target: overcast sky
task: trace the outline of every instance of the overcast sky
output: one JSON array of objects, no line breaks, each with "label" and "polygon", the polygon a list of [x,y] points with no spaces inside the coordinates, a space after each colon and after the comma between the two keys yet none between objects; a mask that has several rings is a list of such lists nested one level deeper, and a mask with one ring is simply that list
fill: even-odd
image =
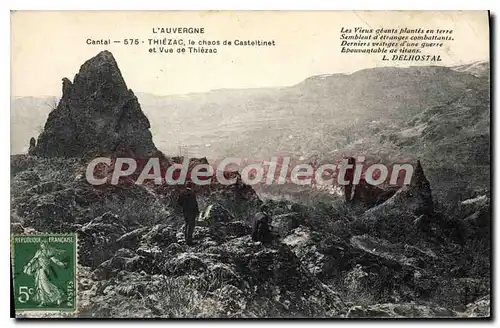
[{"label": "overcast sky", "polygon": [[[489,59],[489,29],[487,12],[233,12],[14,12],[11,17],[12,29],[11,64],[12,96],[24,96],[61,95],[61,78],[67,77],[72,80],[83,62],[105,49],[111,51],[116,59],[129,88],[137,92],[147,92],[159,95],[180,94],[224,88],[244,88],[293,85],[312,75],[335,73],[349,73],[360,69],[385,65],[398,66],[398,62],[381,62],[381,55],[355,54],[348,55],[340,53],[340,27],[393,28],[453,29],[455,41],[447,42],[444,48],[427,53],[441,55],[444,65],[448,66]],[[219,53],[190,55],[170,54],[149,54],[147,39],[159,36],[199,40],[275,40],[276,47],[218,47]],[[154,27],[204,27],[206,32],[202,35],[159,35],[152,32]],[[99,45],[86,45],[87,38],[121,40],[128,38],[137,38],[146,43],[136,46],[127,46],[123,44]]]}]

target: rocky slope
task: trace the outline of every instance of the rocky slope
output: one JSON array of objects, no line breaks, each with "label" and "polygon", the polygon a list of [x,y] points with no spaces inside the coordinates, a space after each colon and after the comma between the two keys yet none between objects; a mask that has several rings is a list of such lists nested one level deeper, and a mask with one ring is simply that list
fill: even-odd
[{"label": "rocky slope", "polygon": [[[213,208],[198,221],[194,236],[195,245],[187,246],[183,239],[183,218],[174,201],[177,192],[175,188],[156,189],[147,186],[119,187],[103,190],[94,189],[80,179],[85,162],[74,159],[45,159],[29,156],[13,157],[12,204],[11,225],[13,233],[60,232],[77,231],[79,238],[79,316],[92,317],[381,317],[488,316],[489,272],[489,199],[485,197],[465,201],[452,219],[432,211],[426,198],[426,185],[418,184],[406,191],[399,192],[388,201],[368,211],[346,208],[339,203],[305,205],[283,201],[267,201],[273,217],[272,226],[277,238],[270,246],[251,241],[248,215],[259,208],[254,195],[240,196],[228,191],[198,193],[201,209]],[[416,223],[418,213],[427,213],[431,220],[427,227]],[[414,204],[410,211],[393,204]]]},{"label": "rocky slope", "polygon": [[[13,157],[12,205],[11,224],[13,233],[60,232],[77,232],[79,240],[80,316],[103,317],[179,317],[287,317],[336,316],[346,309],[337,293],[310,275],[290,249],[278,243],[270,247],[251,241],[249,236],[250,226],[245,210],[258,208],[258,198],[249,191],[239,193],[212,186],[210,194],[199,191],[199,204],[213,204],[210,214],[198,223],[194,237],[196,244],[192,247],[186,246],[183,239],[182,215],[175,203],[177,191],[174,187],[157,189],[144,186],[131,186],[97,190],[79,178],[84,170],[84,161],[73,159],[45,159],[28,156]],[[57,174],[61,165],[66,168],[63,175]],[[223,217],[220,209],[229,214]],[[232,204],[226,209],[224,203]]]},{"label": "rocky slope", "polygon": [[[339,198],[310,198],[301,202],[264,200],[270,209],[275,237],[271,244],[254,243],[250,237],[250,219],[263,202],[251,187],[240,183],[232,186],[214,185],[195,188],[199,205],[204,212],[198,219],[192,247],[183,241],[183,218],[177,203],[179,186],[165,186],[125,184],[95,187],[84,179],[88,155],[129,151],[140,157],[156,151],[149,132],[149,124],[131,91],[127,88],[110,53],[103,52],[84,64],[72,83],[64,79],[62,97],[57,108],[52,112],[32,154],[11,156],[11,233],[77,232],[79,240],[78,295],[79,303],[78,317],[209,317],[239,318],[284,317],[448,317],[489,316],[490,268],[490,202],[488,192],[453,204],[455,211],[442,211],[433,198],[433,182],[427,178],[425,163],[416,163],[412,184],[401,189],[386,201],[372,208],[362,204],[345,206]],[[432,125],[432,119],[424,113],[416,118]],[[380,79],[379,73],[368,72],[374,80]],[[192,159],[202,163],[206,159]]]}]

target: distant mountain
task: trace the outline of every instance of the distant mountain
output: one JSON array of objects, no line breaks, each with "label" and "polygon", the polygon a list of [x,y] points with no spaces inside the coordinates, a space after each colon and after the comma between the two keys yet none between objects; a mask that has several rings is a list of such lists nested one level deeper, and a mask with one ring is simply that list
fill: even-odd
[{"label": "distant mountain", "polygon": [[48,113],[57,107],[58,98],[54,96],[47,96],[43,97],[19,97],[11,99],[11,154],[27,153],[29,146],[29,139],[32,137],[37,137],[43,130],[44,125],[47,119]]},{"label": "distant mountain", "polygon": [[[448,102],[454,99],[470,86],[480,83],[477,77],[463,74],[466,69],[464,65],[453,70],[443,67],[377,68],[361,70],[352,74],[337,74],[313,76],[294,86],[282,88],[244,89],[224,89],[194,94],[167,96],[157,96],[145,93],[137,93],[140,104],[151,123],[151,130],[158,148],[168,153],[185,152],[194,156],[205,155],[212,157],[231,155],[255,157],[267,157],[280,153],[290,153],[296,156],[309,156],[313,153],[323,154],[341,147],[351,139],[344,131],[350,131],[352,126],[373,121],[406,119],[428,108]],[[11,108],[12,124],[12,153],[19,153],[25,150],[30,137],[38,135],[51,109],[47,102],[55,103],[53,98],[25,98],[13,99]],[[476,71],[486,65],[471,64]]]},{"label": "distant mountain", "polygon": [[450,68],[459,72],[463,72],[471,74],[477,77],[488,77],[489,75],[490,69],[490,65],[488,61],[478,61],[471,63],[462,65],[458,65]]}]

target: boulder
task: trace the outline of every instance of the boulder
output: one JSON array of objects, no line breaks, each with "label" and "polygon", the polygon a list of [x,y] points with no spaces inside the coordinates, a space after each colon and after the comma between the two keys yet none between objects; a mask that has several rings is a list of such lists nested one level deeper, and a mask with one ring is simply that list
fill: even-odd
[{"label": "boulder", "polygon": [[108,212],[98,217],[97,217],[77,230],[79,245],[79,260],[80,264],[88,267],[95,268],[103,262],[111,258],[120,247],[117,241],[120,237],[126,233],[126,229],[117,215],[110,212]]},{"label": "boulder", "polygon": [[201,274],[206,271],[210,261],[207,257],[200,253],[187,252],[178,254],[172,258],[167,260],[165,264],[165,271],[171,274],[176,276],[183,275],[196,275]]},{"label": "boulder", "polygon": [[222,230],[225,236],[225,239],[229,239],[242,237],[248,235],[250,235],[251,231],[251,229],[249,225],[244,221],[235,221],[233,222],[228,222],[227,224],[223,225]]},{"label": "boulder", "polygon": [[249,228],[245,222],[236,222],[233,214],[227,208],[220,204],[216,203],[208,206],[205,211],[200,213],[197,224],[202,228],[206,228],[206,232],[196,232],[198,227],[195,228],[195,240],[200,234],[206,237],[209,235],[210,239],[221,241],[226,239],[244,235],[250,232]]},{"label": "boulder", "polygon": [[27,190],[26,193],[31,194],[44,194],[58,191],[64,189],[63,185],[59,183],[51,181],[47,181],[49,182],[43,182],[35,185]]},{"label": "boulder", "polygon": [[125,234],[119,237],[116,241],[120,246],[121,247],[132,249],[136,249],[139,245],[139,243],[144,234],[148,231],[148,227],[143,227],[136,229]]},{"label": "boulder", "polygon": [[10,163],[11,173],[12,176],[16,175],[20,172],[27,170],[33,167],[36,163],[36,157],[28,155],[23,154],[19,154],[17,155],[13,155],[12,154]]},{"label": "boulder", "polygon": [[394,195],[400,187],[386,189],[375,186],[368,184],[363,178],[360,183],[354,186],[354,193],[352,197],[352,201],[356,203],[360,203],[367,206],[372,206],[380,204],[384,202]]},{"label": "boulder", "polygon": [[416,216],[425,215],[430,215],[433,213],[434,209],[430,184],[425,175],[420,161],[417,161],[410,184],[400,189],[390,198],[382,204],[371,209],[366,212],[365,215],[370,216],[375,216],[387,214],[389,212],[399,212],[404,211],[412,214]]},{"label": "boulder", "polygon": [[11,234],[22,234],[26,231],[20,222],[12,222],[10,226],[10,230]]},{"label": "boulder", "polygon": [[[491,217],[491,210],[490,199],[486,195],[482,195],[475,198],[465,200],[460,203],[457,210],[457,215],[463,218],[463,224],[465,229],[468,236],[473,235],[477,235],[473,237],[478,237],[479,234],[486,239],[489,237],[485,232],[489,232],[489,229]],[[480,231],[482,230],[488,230],[486,231]]]},{"label": "boulder", "polygon": [[[46,183],[39,186],[35,186],[25,192],[26,196],[19,199],[16,208],[16,214],[20,216],[28,226],[32,227],[38,231],[45,232],[65,232],[74,231],[73,226],[76,219],[75,201],[74,194],[71,189],[59,190],[59,184]],[[55,184],[57,187],[55,192],[46,191],[49,193],[43,194],[38,194],[34,191],[42,192],[43,188],[50,186],[52,188]]]},{"label": "boulder", "polygon": [[490,311],[491,311],[490,296],[486,295],[467,305],[465,313],[464,313],[466,317],[481,317],[486,318],[491,316]]},{"label": "boulder", "polygon": [[473,303],[484,295],[490,293],[490,282],[488,278],[459,278],[437,277],[437,283],[431,294],[432,298],[442,304],[458,311],[463,311],[465,305]]},{"label": "boulder", "polygon": [[345,273],[356,265],[358,260],[362,259],[362,253],[354,248],[349,242],[335,235],[324,232],[316,231],[312,230],[308,227],[300,226],[282,240],[282,243],[288,246],[302,262],[302,264],[309,272],[322,281],[329,282],[340,281]]},{"label": "boulder", "polygon": [[32,184],[36,184],[40,182],[40,178],[38,174],[35,171],[31,170],[25,170],[27,171],[22,171],[17,174],[16,176],[16,180],[20,181],[24,181],[29,183]]},{"label": "boulder", "polygon": [[233,221],[234,217],[232,213],[227,209],[223,205],[215,203],[208,206],[204,212],[200,214],[198,221],[200,221],[201,224],[210,228],[215,228],[221,224],[227,223]]},{"label": "boulder", "polygon": [[434,211],[434,207],[430,185],[425,175],[422,167],[420,161],[417,161],[410,184],[405,186],[400,189],[390,198],[381,204],[370,209],[350,223],[351,228],[355,230],[358,234],[369,233],[396,242],[404,242],[411,238],[416,238],[422,235],[429,235],[431,222],[440,220]]},{"label": "boulder", "polygon": [[412,246],[400,244],[392,244],[385,240],[367,235],[360,236],[353,236],[351,239],[351,245],[355,248],[380,258],[380,261],[386,261],[387,265],[392,266],[391,262],[395,262],[402,266],[408,266],[418,270],[422,270],[426,267],[435,265],[438,260],[437,255],[432,250],[428,249],[423,250]]},{"label": "boulder", "polygon": [[165,247],[173,243],[177,243],[177,239],[175,230],[171,226],[164,224],[158,224],[150,228],[148,232],[145,228],[135,233],[142,235],[140,242],[141,246],[156,246]]},{"label": "boulder", "polygon": [[92,273],[93,279],[100,280],[104,280],[109,279],[116,276],[120,272],[124,270],[129,271],[135,271],[139,269],[146,269],[143,257],[137,255],[131,251],[125,249],[121,249],[110,259],[105,261],[98,266]]},{"label": "boulder", "polygon": [[277,310],[289,313],[289,316],[311,316],[320,313],[325,314],[327,308],[337,315],[344,310],[344,304],[339,295],[311,275],[303,266],[301,262],[287,246],[279,243],[268,246],[263,245],[259,242],[253,242],[249,236],[232,239],[220,245],[207,248],[204,252],[212,255],[212,261],[230,265],[236,276],[241,278],[243,285],[247,285],[252,290],[256,297],[277,300],[282,308]]},{"label": "boulder", "polygon": [[360,302],[364,299],[379,299],[385,302],[402,301],[409,301],[417,297],[429,296],[438,284],[433,270],[442,260],[432,250],[425,248],[420,248],[400,243],[393,244],[386,240],[367,235],[354,236],[347,240],[325,232],[313,231],[306,227],[299,226],[281,242],[290,248],[309,272],[323,282],[333,285],[348,296],[348,301]]},{"label": "boulder", "polygon": [[434,318],[438,317],[445,318],[452,318],[457,316],[457,313],[448,309],[436,306],[420,305],[408,303],[396,304],[386,303],[388,304],[378,304],[366,306],[354,306],[350,308],[347,314],[347,318],[378,318],[382,317],[389,318]]},{"label": "boulder", "polygon": [[290,213],[282,214],[273,216],[271,221],[272,231],[277,234],[281,237],[287,236],[291,231],[299,226],[303,222],[302,217],[299,213],[292,212]]}]

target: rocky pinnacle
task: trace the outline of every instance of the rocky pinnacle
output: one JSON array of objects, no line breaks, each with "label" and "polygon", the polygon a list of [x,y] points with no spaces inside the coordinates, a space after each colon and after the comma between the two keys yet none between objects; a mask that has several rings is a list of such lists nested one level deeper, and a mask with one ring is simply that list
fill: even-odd
[{"label": "rocky pinnacle", "polygon": [[89,155],[102,155],[114,153],[120,153],[124,155],[143,157],[149,156],[156,152],[156,148],[152,140],[149,121],[142,111],[138,101],[132,90],[128,89],[115,59],[110,51],[102,51],[94,57],[86,61],[75,76],[72,82],[67,78],[62,79],[62,96],[57,106],[49,115],[43,131],[39,136],[34,154],[45,157],[79,157]]}]

